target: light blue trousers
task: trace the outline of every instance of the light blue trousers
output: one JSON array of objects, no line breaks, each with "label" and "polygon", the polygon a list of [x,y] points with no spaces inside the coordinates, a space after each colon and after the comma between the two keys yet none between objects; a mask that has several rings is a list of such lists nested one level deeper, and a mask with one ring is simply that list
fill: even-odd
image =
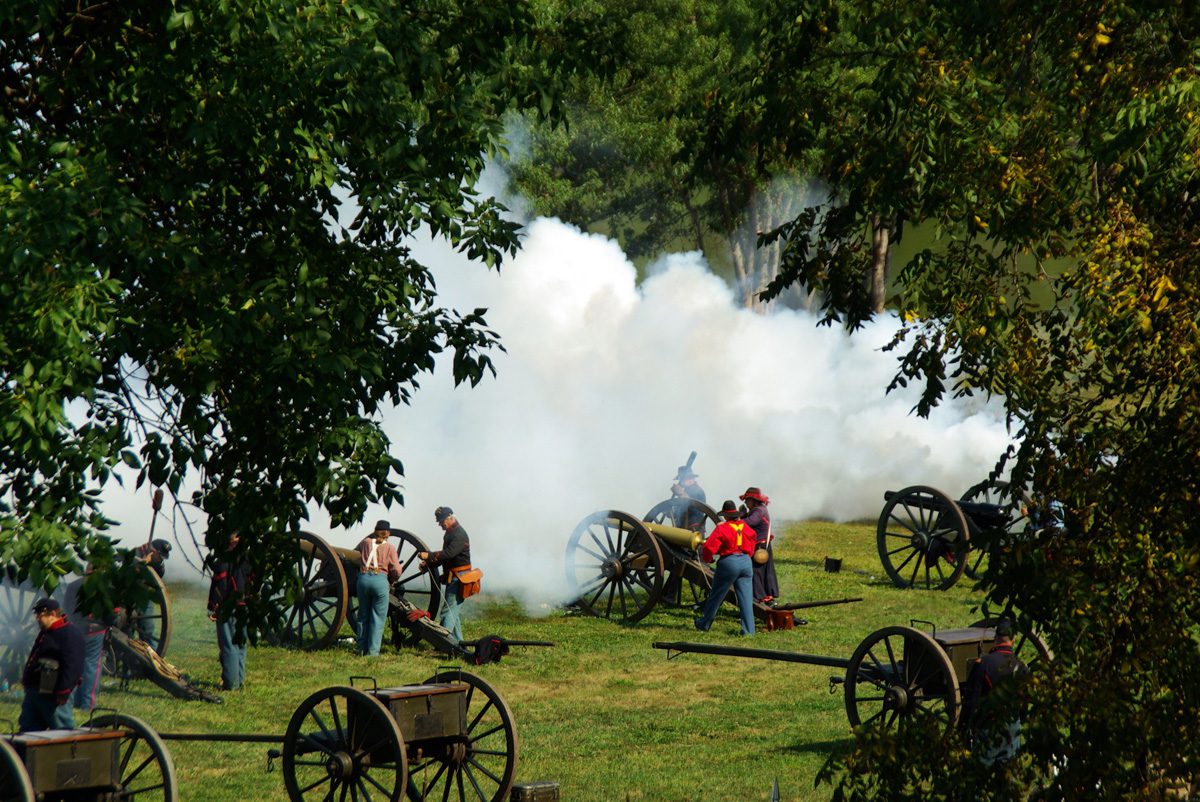
[{"label": "light blue trousers", "polygon": [[379,654],[389,605],[389,584],[387,574],[372,574],[363,572],[358,576],[357,585],[358,609],[357,615],[359,627],[358,646],[360,653],[373,656]]}]

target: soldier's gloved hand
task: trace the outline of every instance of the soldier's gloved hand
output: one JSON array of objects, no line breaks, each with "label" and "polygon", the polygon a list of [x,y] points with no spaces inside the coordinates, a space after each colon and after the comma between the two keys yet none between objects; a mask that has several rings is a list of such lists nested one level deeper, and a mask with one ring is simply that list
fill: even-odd
[{"label": "soldier's gloved hand", "polygon": [[415,622],[423,618],[429,618],[430,614],[427,610],[419,609],[410,610],[406,615],[406,617],[409,622]]}]

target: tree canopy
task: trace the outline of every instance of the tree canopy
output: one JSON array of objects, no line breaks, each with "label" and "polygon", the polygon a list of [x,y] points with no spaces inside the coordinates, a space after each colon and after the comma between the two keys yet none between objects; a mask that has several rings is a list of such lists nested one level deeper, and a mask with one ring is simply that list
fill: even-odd
[{"label": "tree canopy", "polygon": [[86,559],[111,558],[98,491],[121,463],[137,471],[137,480],[177,491],[190,473],[200,488],[188,499],[210,515],[209,545],[222,546],[231,530],[247,533],[265,567],[315,502],[338,524],[357,523],[369,504],[399,501],[401,465],[377,423],[380,406],[407,400],[440,352],[451,353],[455,381],[478,382],[489,370],[497,339],[478,310],[462,313],[439,306],[430,269],[412,256],[405,239],[424,228],[489,267],[516,248],[516,227],[475,183],[510,111],[557,114],[558,77],[570,70],[566,56],[550,47],[525,3],[216,0],[78,5],[41,0],[13,0],[0,7],[0,298],[0,561],[45,587]]},{"label": "tree canopy", "polygon": [[[529,200],[535,212],[612,235],[634,259],[655,257],[665,250],[699,250],[716,265],[730,268],[739,297],[750,306],[778,269],[778,247],[758,248],[757,233],[784,222],[795,210],[795,187],[773,185],[770,167],[782,168],[751,139],[727,140],[713,148],[709,139],[718,98],[731,91],[745,69],[753,69],[755,21],[760,3],[699,0],[640,0],[595,4],[593,23],[603,31],[612,68],[602,73],[583,73],[569,83],[565,99],[569,127],[530,123],[528,149],[515,151],[509,166],[516,186]],[[539,5],[545,15],[563,17],[558,3],[546,0]],[[592,5],[572,3],[570,15]]]},{"label": "tree canopy", "polygon": [[866,281],[872,265],[871,233],[880,219],[934,231],[936,239],[898,267],[890,303],[902,318],[893,346],[900,360],[896,382],[923,385],[920,414],[950,395],[983,393],[1003,400],[1010,417],[1015,444],[996,466],[1043,505],[1052,498],[1066,507],[1066,527],[1000,544],[981,585],[989,610],[1011,610],[1046,634],[1056,655],[1024,687],[1026,754],[999,770],[983,770],[957,738],[865,737],[826,768],[837,799],[1021,798],[1037,787],[1041,798],[1142,799],[1195,778],[1200,751],[1200,681],[1190,669],[1199,659],[1200,598],[1196,591],[1200,432],[1196,399],[1200,308],[1196,243],[1200,241],[1200,86],[1197,82],[1199,14],[1185,3],[872,3],[817,0],[779,3],[762,30],[762,61],[722,110],[730,136],[769,133],[768,146],[812,166],[831,189],[825,202],[807,209],[775,233],[785,242],[782,271],[769,293],[799,282],[822,290],[826,317],[852,328],[872,314]]}]

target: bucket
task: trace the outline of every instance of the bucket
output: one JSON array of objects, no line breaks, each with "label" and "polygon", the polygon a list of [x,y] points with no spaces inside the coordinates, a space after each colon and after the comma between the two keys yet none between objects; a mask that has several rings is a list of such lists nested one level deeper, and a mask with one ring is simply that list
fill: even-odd
[{"label": "bucket", "polygon": [[830,573],[836,573],[840,571],[842,564],[842,560],[838,558],[825,557],[824,564],[824,571]]}]

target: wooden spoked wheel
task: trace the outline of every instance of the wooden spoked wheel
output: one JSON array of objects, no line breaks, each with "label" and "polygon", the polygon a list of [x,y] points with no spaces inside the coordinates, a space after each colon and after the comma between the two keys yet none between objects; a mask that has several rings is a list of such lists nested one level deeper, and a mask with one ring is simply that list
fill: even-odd
[{"label": "wooden spoked wheel", "polygon": [[960,502],[992,504],[1006,509],[1007,518],[1002,528],[990,528],[985,535],[978,523],[971,516],[967,516],[972,547],[969,551],[963,572],[971,579],[977,579],[984,573],[989,555],[1009,542],[1011,537],[1024,531],[1028,523],[1028,511],[1031,501],[1027,493],[1020,491],[1017,499],[1012,497],[1009,483],[1004,481],[984,481],[969,488],[960,498]]},{"label": "wooden spoked wheel", "polygon": [[20,684],[23,668],[38,631],[38,625],[32,613],[32,606],[37,599],[44,595],[28,583],[17,583],[4,574],[0,573],[0,623],[0,677],[12,685]]},{"label": "wooden spoked wheel", "polygon": [[502,802],[508,799],[517,768],[519,747],[514,718],[507,705],[495,689],[481,678],[464,672],[451,670],[441,672],[426,680],[424,684],[466,684],[466,732],[459,738],[423,747],[424,756],[410,759],[410,775],[420,795],[416,798],[481,802]]},{"label": "wooden spoked wheel", "polygon": [[905,588],[916,586],[928,589],[944,590],[953,586],[963,573],[970,535],[967,521],[962,511],[955,502],[942,492],[927,486],[911,486],[891,495],[880,515],[877,526],[877,547],[885,571],[895,586]]},{"label": "wooden spoked wheel", "polygon": [[616,618],[626,623],[633,623],[645,617],[661,599],[664,582],[664,559],[658,543],[641,522],[627,513],[614,510],[603,510],[588,516],[577,525],[568,543],[566,573],[568,583],[576,595],[578,606],[590,614],[611,619]]},{"label": "wooden spoked wheel", "polygon": [[904,725],[908,719],[926,718],[948,730],[956,724],[961,704],[959,684],[950,660],[941,646],[930,635],[910,627],[892,626],[874,632],[857,647],[846,670],[844,692],[847,715],[851,726],[876,726],[886,728]]},{"label": "wooden spoked wheel", "polygon": [[113,799],[160,800],[164,802],[176,802],[179,798],[174,762],[161,737],[143,721],[135,717],[121,714],[108,714],[95,717],[90,726],[97,728],[110,728],[122,730],[124,735],[118,747],[118,783]]},{"label": "wooden spoked wheel", "polygon": [[34,802],[35,796],[29,777],[19,756],[7,740],[0,738],[0,802]]},{"label": "wooden spoked wheel", "polygon": [[658,503],[643,517],[644,521],[680,528],[694,528],[699,524],[699,533],[705,534],[720,521],[718,513],[706,503],[689,497],[674,497]]},{"label": "wooden spoked wheel", "polygon": [[[647,522],[680,528],[696,528],[702,534],[707,534],[721,521],[718,513],[704,502],[687,497],[674,497],[657,503],[643,518]],[[680,565],[676,560],[671,560],[670,574],[666,579],[664,587],[664,599],[670,603],[693,608],[705,602],[712,585],[712,571],[696,558],[693,565]]]},{"label": "wooden spoked wheel", "polygon": [[404,530],[393,529],[390,541],[396,550],[401,569],[400,579],[393,584],[393,593],[402,592],[404,599],[418,608],[427,610],[432,618],[436,621],[442,600],[438,579],[435,572],[421,571],[421,564],[417,557],[418,553],[431,551],[418,536]]},{"label": "wooden spoked wheel", "polygon": [[[173,630],[169,594],[162,578],[149,565],[137,564],[138,578],[149,598],[141,602],[129,601],[122,603],[109,623],[130,638],[143,641],[161,657],[169,646]],[[124,670],[118,652],[106,638],[101,664],[102,672],[108,675],[118,675]]]},{"label": "wooden spoked wheel", "polygon": [[150,599],[137,610],[132,605],[128,613],[128,624],[121,628],[131,637],[139,638],[145,642],[160,656],[164,656],[169,645],[172,633],[172,624],[169,595],[163,579],[150,566],[139,567],[139,580],[149,591]]},{"label": "wooden spoked wheel", "polygon": [[349,687],[331,687],[319,691],[306,699],[294,713],[285,732],[282,753],[284,783],[291,802],[319,802],[323,800],[382,800],[397,802],[404,798],[408,782],[408,760],[402,736],[394,718],[378,699],[358,689]]},{"label": "wooden spoked wheel", "polygon": [[[1038,632],[1033,630],[1026,632],[1019,629],[1014,632],[1013,647],[1013,654],[1027,666],[1031,667],[1040,661],[1053,659],[1053,654],[1047,642]],[[993,630],[989,637],[994,639],[994,629],[1001,619],[997,617],[989,617],[972,623],[971,628],[981,628]]]},{"label": "wooden spoked wheel", "polygon": [[279,599],[284,621],[280,629],[271,640],[281,644],[303,649],[316,649],[328,647],[335,641],[346,618],[348,607],[348,583],[340,557],[325,540],[314,534],[302,531],[298,533],[296,554],[290,586]]}]

